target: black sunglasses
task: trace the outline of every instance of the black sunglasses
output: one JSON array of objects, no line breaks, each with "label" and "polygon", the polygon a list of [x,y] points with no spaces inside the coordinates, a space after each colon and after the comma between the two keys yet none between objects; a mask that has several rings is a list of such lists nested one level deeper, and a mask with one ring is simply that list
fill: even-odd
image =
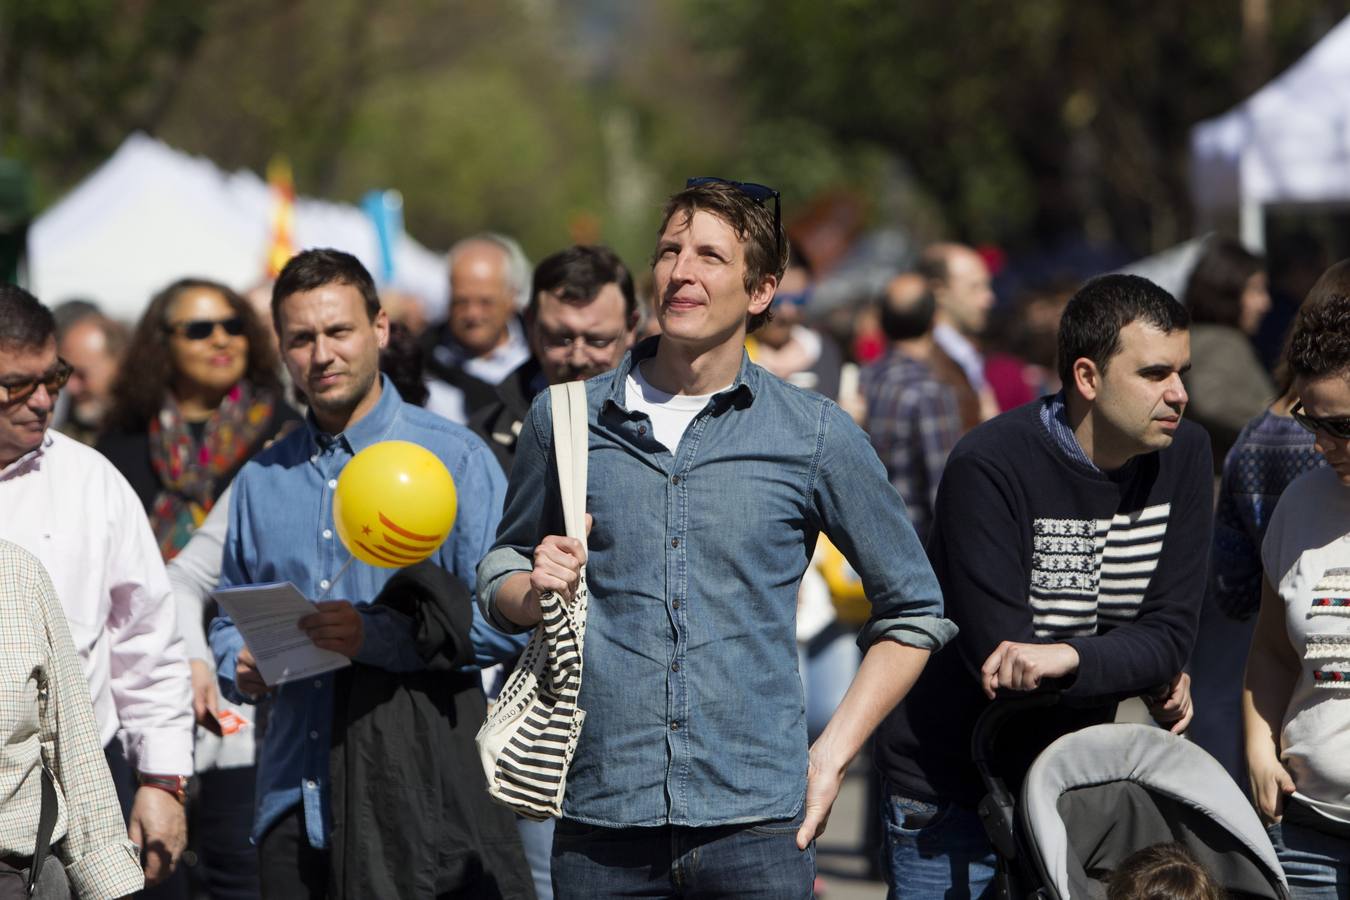
[{"label": "black sunglasses", "polygon": [[774,230],[778,260],[782,258],[781,196],[778,190],[758,183],[742,182],[718,177],[706,176],[689,178],[686,182],[685,189],[714,184],[725,184],[734,187],[761,207],[771,198],[774,203]]},{"label": "black sunglasses", "polygon": [[207,339],[213,335],[217,325],[223,328],[226,334],[230,336],[239,336],[244,334],[244,321],[241,317],[237,316],[219,320],[200,319],[166,324],[166,331],[178,334],[191,341],[199,341]]},{"label": "black sunglasses", "polygon": [[56,366],[49,372],[39,377],[11,383],[0,383],[0,404],[13,405],[26,401],[41,386],[45,387],[49,395],[55,395],[64,387],[75,369],[59,357]]},{"label": "black sunglasses", "polygon": [[1291,408],[1290,413],[1297,423],[1309,432],[1318,433],[1323,433],[1342,440],[1350,440],[1350,417],[1317,417],[1310,415],[1303,411],[1301,400]]}]

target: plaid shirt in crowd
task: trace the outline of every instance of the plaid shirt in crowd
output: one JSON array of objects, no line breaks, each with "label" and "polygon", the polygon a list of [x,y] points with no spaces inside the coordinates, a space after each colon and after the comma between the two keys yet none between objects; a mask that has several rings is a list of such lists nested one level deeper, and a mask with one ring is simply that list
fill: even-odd
[{"label": "plaid shirt in crowd", "polygon": [[948,455],[962,433],[957,396],[951,387],[938,381],[927,366],[892,348],[886,356],[865,368],[861,374],[861,387],[867,406],[866,430],[891,482],[903,498],[911,520],[921,540],[925,541],[931,524],[938,482]]},{"label": "plaid shirt in crowd", "polygon": [[98,734],[89,691],[64,616],[47,573],[35,557],[16,545],[0,539],[0,699],[0,839],[0,855],[26,858],[33,855],[41,805],[41,764],[45,762],[56,779],[59,813],[52,839],[55,856],[64,866],[76,897],[121,897],[141,889],[144,880],[135,847],[128,838]]}]

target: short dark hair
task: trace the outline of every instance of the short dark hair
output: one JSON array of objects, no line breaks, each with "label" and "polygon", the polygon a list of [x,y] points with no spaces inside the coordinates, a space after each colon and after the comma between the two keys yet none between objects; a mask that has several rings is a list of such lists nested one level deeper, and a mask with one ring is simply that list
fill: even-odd
[{"label": "short dark hair", "polygon": [[1110,876],[1107,888],[1107,900],[1219,900],[1225,895],[1217,881],[1182,843],[1158,843],[1143,848],[1126,857]]},{"label": "short dark hair", "polygon": [[[659,239],[675,215],[682,213],[692,217],[697,210],[709,212],[729,225],[746,247],[745,254],[746,270],[744,281],[746,291],[751,292],[766,278],[771,276],[780,281],[786,268],[790,251],[789,241],[781,225],[775,230],[773,213],[768,201],[758,202],[731,182],[710,181],[688,187],[670,197],[665,206],[657,233]],[[747,319],[747,331],[752,332],[772,318],[770,308],[752,316]]]},{"label": "short dark hair", "polygon": [[562,300],[574,303],[588,303],[607,285],[616,283],[624,299],[625,318],[630,321],[638,311],[634,282],[631,273],[614,251],[604,245],[575,245],[550,255],[541,261],[534,270],[530,297],[526,312],[526,317],[531,318],[537,314],[540,293],[557,294]]},{"label": "short dark hair", "polygon": [[273,286],[271,305],[273,323],[279,334],[281,330],[280,312],[283,301],[293,294],[309,291],[334,283],[350,285],[358,290],[364,300],[369,320],[374,321],[381,309],[378,293],[371,275],[355,256],[335,249],[313,249],[304,251],[291,258],[282,270]]},{"label": "short dark hair", "polygon": [[1125,274],[1109,274],[1092,279],[1077,291],[1064,309],[1058,332],[1058,373],[1066,389],[1073,384],[1073,367],[1076,360],[1088,357],[1104,373],[1111,358],[1120,351],[1120,331],[1131,322],[1140,321],[1168,333],[1189,328],[1190,320],[1187,310],[1164,289],[1143,277]]},{"label": "short dark hair", "polygon": [[1207,241],[1188,281],[1184,297],[1192,322],[1237,326],[1241,316],[1241,297],[1249,279],[1264,269],[1264,258],[1249,251],[1238,242],[1229,238],[1215,237]]},{"label": "short dark hair", "polygon": [[402,322],[390,321],[387,345],[380,351],[379,366],[381,371],[389,377],[404,402],[424,407],[430,395],[424,377],[424,357],[416,335]]},{"label": "short dark hair", "polygon": [[44,306],[29,292],[14,284],[0,285],[0,349],[40,350],[55,334],[56,326],[52,312]]},{"label": "short dark hair", "polygon": [[[1311,288],[1301,304],[1294,322],[1286,334],[1279,362],[1275,368],[1274,377],[1281,396],[1292,390],[1294,378],[1301,374],[1313,377],[1326,373],[1312,370],[1323,368],[1326,359],[1343,355],[1343,351],[1334,351],[1321,345],[1335,339],[1336,326],[1319,322],[1307,327],[1300,327],[1302,311],[1339,297],[1350,297],[1350,257],[1339,261],[1326,269]],[[1292,355],[1296,335],[1299,343],[1300,365],[1302,373],[1295,371]],[[1314,318],[1325,317],[1325,313],[1317,313]]]},{"label": "short dark hair", "polygon": [[1342,264],[1331,268],[1316,284],[1297,314],[1286,352],[1286,361],[1292,377],[1317,378],[1332,375],[1350,375],[1350,286]]},{"label": "short dark hair", "polygon": [[879,297],[880,319],[881,329],[888,339],[893,341],[908,340],[921,337],[932,329],[936,308],[936,300],[932,291],[926,288],[922,292],[899,304],[888,289],[883,289]]}]

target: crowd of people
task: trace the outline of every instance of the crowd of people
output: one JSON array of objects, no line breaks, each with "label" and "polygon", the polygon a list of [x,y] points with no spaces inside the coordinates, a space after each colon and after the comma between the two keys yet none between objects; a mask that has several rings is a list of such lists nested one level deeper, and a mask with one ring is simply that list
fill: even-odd
[{"label": "crowd of people", "polygon": [[[449,317],[424,329],[390,319],[371,276],[352,255],[322,248],[299,252],[264,291],[187,276],[156,294],[132,328],[83,300],[48,306],[17,285],[0,286],[0,810],[0,876],[38,897],[716,897],[809,898],[820,892],[814,845],[859,754],[870,759],[870,841],[892,897],[990,897],[1004,866],[977,808],[988,787],[970,752],[977,719],[1003,696],[1053,692],[1062,702],[1028,713],[997,742],[999,774],[1014,785],[1059,736],[1115,720],[1121,700],[1138,697],[1161,729],[1190,733],[1252,798],[1295,897],[1347,897],[1350,881],[1350,771],[1340,704],[1350,687],[1350,261],[1329,268],[1304,301],[1273,374],[1251,344],[1270,306],[1264,260],[1231,240],[1210,240],[1181,299],[1142,277],[1112,273],[996,307],[987,258],[960,243],[935,243],[858,307],[849,332],[832,331],[813,302],[814,268],[786,239],[776,191],[742,182],[695,178],[662,209],[649,279],[603,246],[568,246],[533,266],[509,236],[479,233],[449,250]],[[584,579],[587,605],[579,735],[544,763],[566,773],[561,819],[533,822],[492,801],[474,737],[553,593],[571,603]],[[411,441],[433,452],[453,476],[459,501],[453,531],[427,560],[401,569],[352,564],[334,523],[336,480],[352,457],[383,441]],[[296,625],[313,644],[351,659],[341,671],[270,685],[216,589],[289,581],[315,605]],[[1169,832],[1102,879],[1109,897],[1222,897],[1220,880]],[[589,476],[584,539],[565,530],[549,385],[585,380]]]}]

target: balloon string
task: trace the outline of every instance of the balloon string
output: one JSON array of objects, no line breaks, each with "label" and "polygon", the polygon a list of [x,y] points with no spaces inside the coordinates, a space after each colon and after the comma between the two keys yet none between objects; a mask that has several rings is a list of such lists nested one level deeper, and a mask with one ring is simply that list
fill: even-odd
[{"label": "balloon string", "polygon": [[336,585],[342,576],[351,565],[354,560],[354,556],[349,554],[348,558],[336,574],[330,581],[329,585],[315,600],[323,600]]}]

